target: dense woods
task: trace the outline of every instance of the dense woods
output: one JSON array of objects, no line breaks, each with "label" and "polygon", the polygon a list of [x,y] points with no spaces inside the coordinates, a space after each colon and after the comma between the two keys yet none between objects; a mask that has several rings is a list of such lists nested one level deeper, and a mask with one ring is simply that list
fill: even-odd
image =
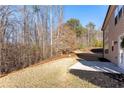
[{"label": "dense woods", "polygon": [[[62,29],[63,15],[63,7],[61,6],[0,6],[0,67],[1,73],[9,72],[13,70],[23,68],[35,63],[39,61],[47,58],[57,53],[58,52],[55,48],[58,41],[59,42],[57,39],[60,37],[59,33],[60,33]],[[54,38],[53,36],[54,33]],[[54,40],[54,44],[53,42]]]},{"label": "dense woods", "polygon": [[102,41],[101,36],[102,38],[102,33],[99,31],[95,31],[95,28],[93,24],[88,24],[87,27],[83,27],[78,19],[71,19],[64,23],[64,6],[39,6],[33,5],[35,6],[0,6],[0,69],[1,73],[6,73],[19,69],[24,68],[30,65],[53,56],[56,55],[62,54],[67,52],[67,53],[71,52],[75,49],[80,48],[92,46],[94,47],[98,46],[102,46]]}]

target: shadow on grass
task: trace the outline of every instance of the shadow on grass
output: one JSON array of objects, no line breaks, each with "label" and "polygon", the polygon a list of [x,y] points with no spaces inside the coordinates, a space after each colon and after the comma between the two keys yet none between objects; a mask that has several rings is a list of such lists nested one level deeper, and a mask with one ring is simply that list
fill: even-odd
[{"label": "shadow on grass", "polygon": [[113,88],[124,87],[124,75],[120,74],[114,74],[108,73],[98,72],[90,71],[78,70],[72,69],[71,68],[70,73],[78,77],[83,80],[85,80],[99,87],[106,88]]}]

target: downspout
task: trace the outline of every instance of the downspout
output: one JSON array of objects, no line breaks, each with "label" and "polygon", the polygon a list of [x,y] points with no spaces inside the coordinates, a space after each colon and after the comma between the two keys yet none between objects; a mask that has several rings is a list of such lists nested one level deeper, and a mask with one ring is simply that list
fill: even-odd
[{"label": "downspout", "polygon": [[104,51],[104,47],[105,49],[104,42],[104,30],[103,32],[103,59],[105,57],[104,54],[105,56]]}]

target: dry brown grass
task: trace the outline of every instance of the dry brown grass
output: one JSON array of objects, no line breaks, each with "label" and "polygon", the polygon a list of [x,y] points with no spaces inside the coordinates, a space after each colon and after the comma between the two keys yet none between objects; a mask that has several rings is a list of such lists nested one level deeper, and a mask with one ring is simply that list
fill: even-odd
[{"label": "dry brown grass", "polygon": [[68,70],[70,66],[74,64],[76,61],[75,62],[75,57],[71,57],[69,58],[64,58],[57,60],[55,60],[51,62],[45,64],[41,64],[31,67],[18,71],[17,71],[14,73],[12,73],[4,77],[0,78],[0,87],[98,87],[89,82],[85,80],[83,80],[68,72],[70,71]]}]

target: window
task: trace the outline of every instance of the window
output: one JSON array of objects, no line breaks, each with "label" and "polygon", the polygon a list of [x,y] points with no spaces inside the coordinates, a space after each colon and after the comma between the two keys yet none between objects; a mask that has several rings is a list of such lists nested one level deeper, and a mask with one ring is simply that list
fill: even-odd
[{"label": "window", "polygon": [[122,9],[123,5],[118,5],[115,10],[115,17],[118,15],[120,10]]},{"label": "window", "polygon": [[108,48],[107,50],[106,48],[104,52],[106,53],[104,54],[106,54],[110,53],[109,52]]},{"label": "window", "polygon": [[119,5],[118,7],[119,11],[122,9],[123,5]]},{"label": "window", "polygon": [[112,51],[114,51],[114,41],[112,41]]},{"label": "window", "polygon": [[117,16],[118,12],[118,7],[116,7],[115,12],[115,18]]},{"label": "window", "polygon": [[120,19],[121,18],[123,11],[123,5],[118,5],[115,10],[115,26],[117,23],[119,18]]},{"label": "window", "polygon": [[112,51],[114,51],[114,46],[112,46]]},{"label": "window", "polygon": [[115,26],[117,23],[117,15],[115,18]]}]

